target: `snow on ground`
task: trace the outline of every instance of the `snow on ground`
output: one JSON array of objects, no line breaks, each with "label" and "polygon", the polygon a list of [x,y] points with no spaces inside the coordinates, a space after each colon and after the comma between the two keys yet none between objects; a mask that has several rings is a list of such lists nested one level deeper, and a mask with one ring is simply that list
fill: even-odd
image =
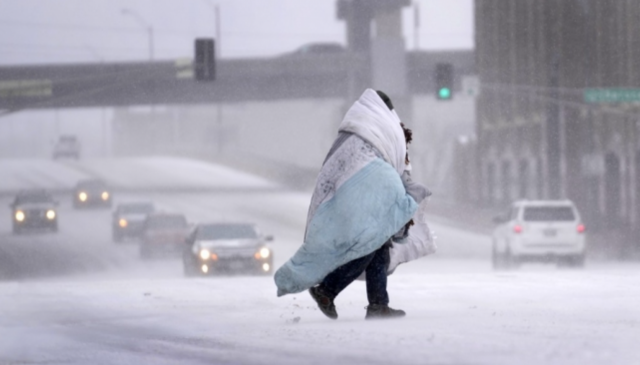
[{"label": "snow on ground", "polygon": [[116,188],[135,189],[164,189],[181,191],[190,190],[217,189],[274,188],[276,185],[262,178],[226,167],[190,159],[171,157],[146,157],[138,158],[96,160],[73,162],[68,164],[82,171],[103,179]]},{"label": "snow on ground", "polygon": [[90,178],[101,178],[116,189],[179,191],[195,190],[254,189],[274,189],[277,185],[257,176],[223,166],[190,159],[171,157],[141,157],[135,158],[80,160],[63,160],[55,161],[30,159],[18,160],[0,160],[0,192],[14,192],[22,189],[37,188],[56,190],[71,190],[79,180]]},{"label": "snow on ground", "polygon": [[430,268],[419,274],[396,273],[389,282],[392,304],[409,312],[407,318],[390,321],[364,321],[365,291],[363,283],[354,283],[336,300],[340,318],[336,321],[328,320],[318,311],[307,293],[276,299],[274,286],[270,277],[241,277],[108,280],[7,283],[0,285],[0,363],[96,364],[185,364],[190,363],[323,364],[328,362],[343,364],[632,364],[640,362],[636,343],[640,322],[637,305],[640,301],[637,285],[640,275],[637,266],[583,271],[530,271],[502,274],[490,272],[466,272],[463,265],[458,264],[459,272],[439,271],[439,263],[426,260],[421,265]]},{"label": "snow on ground", "polygon": [[[438,237],[438,254],[400,267],[389,279],[391,306],[408,311],[407,318],[388,321],[364,321],[366,297],[364,282],[353,283],[336,301],[340,317],[336,322],[323,317],[307,293],[277,298],[272,277],[225,276],[208,278],[183,278],[179,258],[140,261],[135,240],[119,246],[110,241],[110,210],[72,210],[69,196],[60,195],[60,232],[11,236],[9,209],[0,211],[0,267],[8,260],[38,274],[5,278],[0,284],[0,364],[382,364],[640,364],[637,340],[640,330],[640,263],[590,262],[584,270],[558,269],[552,266],[530,265],[513,272],[492,272],[489,261],[490,237],[469,232],[434,217],[432,226]],[[254,222],[277,239],[273,242],[276,266],[282,264],[300,246],[309,200],[309,194],[257,188],[251,182],[245,190],[187,193],[115,193],[115,201],[154,200],[162,209],[183,212],[191,222],[218,220]],[[140,186],[166,176],[166,172],[151,173],[152,168],[123,164],[99,169],[127,186]],[[202,186],[202,176],[217,176],[206,166],[201,173],[177,174],[172,184],[185,179],[184,186]],[[192,171],[200,169],[189,163],[172,167],[172,171]],[[214,186],[226,178],[222,169],[219,176],[210,180]],[[0,205],[8,205],[8,197],[0,198]],[[230,185],[238,175],[229,174]]]},{"label": "snow on ground", "polygon": [[0,160],[0,192],[14,192],[23,189],[33,188],[56,189],[70,189],[75,185],[78,180],[89,178],[87,174],[54,161],[29,159],[19,160]]}]

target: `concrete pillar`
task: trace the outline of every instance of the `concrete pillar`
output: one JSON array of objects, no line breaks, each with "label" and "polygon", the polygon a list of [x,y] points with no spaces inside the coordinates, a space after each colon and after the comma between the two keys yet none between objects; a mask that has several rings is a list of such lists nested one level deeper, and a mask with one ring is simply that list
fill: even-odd
[{"label": "concrete pillar", "polygon": [[[373,87],[383,90],[388,93],[393,100],[402,103],[398,98],[406,95],[406,73],[404,41],[402,37],[402,19],[400,9],[411,4],[410,0],[336,0],[337,18],[346,21],[346,35],[348,48],[352,55],[350,64],[349,77],[350,90],[348,98],[348,103],[359,96],[363,89],[367,87]],[[371,25],[375,18],[376,35],[372,40]]]},{"label": "concrete pillar", "polygon": [[381,89],[393,98],[404,98],[407,93],[406,76],[407,72],[406,65],[406,53],[404,41],[402,34],[402,17],[400,8],[378,12],[375,16],[375,36],[372,41],[371,50],[372,86],[377,89]]}]

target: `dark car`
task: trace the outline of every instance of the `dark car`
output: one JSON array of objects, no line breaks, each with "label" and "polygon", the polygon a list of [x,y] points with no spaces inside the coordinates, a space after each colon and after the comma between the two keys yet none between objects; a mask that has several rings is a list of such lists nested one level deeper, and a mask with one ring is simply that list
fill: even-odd
[{"label": "dark car", "polygon": [[185,216],[181,214],[161,213],[154,213],[147,216],[144,223],[142,239],[140,246],[140,254],[141,258],[148,258],[159,255],[180,255],[188,229],[188,224]]},{"label": "dark car", "polygon": [[258,274],[271,274],[273,266],[273,252],[265,243],[273,240],[273,236],[263,236],[253,224],[235,223],[211,223],[197,225],[187,238],[183,254],[183,262],[185,275],[189,276],[222,273],[244,272]]},{"label": "dark car", "polygon": [[18,193],[13,202],[10,206],[13,212],[12,216],[13,226],[13,234],[19,234],[26,230],[41,229],[46,229],[56,232],[58,229],[57,215],[56,208],[58,204],[45,190],[27,190]]},{"label": "dark car", "polygon": [[92,179],[90,180],[83,180],[78,182],[74,190],[73,204],[75,208],[92,207],[97,207],[110,208],[112,205],[112,195],[110,190],[102,180]]},{"label": "dark car", "polygon": [[142,236],[145,221],[148,215],[154,212],[156,210],[152,202],[134,202],[132,203],[126,203],[118,204],[112,215],[112,237],[115,242],[121,242],[124,238],[131,237],[135,238]]}]

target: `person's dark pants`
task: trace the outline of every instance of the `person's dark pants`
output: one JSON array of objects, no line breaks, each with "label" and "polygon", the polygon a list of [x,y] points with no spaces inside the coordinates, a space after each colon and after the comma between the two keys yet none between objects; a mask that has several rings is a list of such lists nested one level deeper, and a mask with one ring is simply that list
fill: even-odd
[{"label": "person's dark pants", "polygon": [[387,290],[387,269],[390,259],[389,253],[390,243],[385,243],[381,248],[366,256],[351,261],[339,267],[324,278],[320,285],[321,290],[334,298],[343,290],[364,272],[366,272],[366,281],[368,301],[370,305],[388,305],[389,301]]}]

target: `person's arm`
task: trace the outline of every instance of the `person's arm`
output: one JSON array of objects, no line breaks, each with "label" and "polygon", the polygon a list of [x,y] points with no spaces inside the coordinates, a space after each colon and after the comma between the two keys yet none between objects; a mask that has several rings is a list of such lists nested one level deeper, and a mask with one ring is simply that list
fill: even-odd
[{"label": "person's arm", "polygon": [[[410,170],[410,164],[408,167],[403,173],[401,177],[403,184],[408,195],[409,195],[419,204],[425,199],[433,194],[423,185],[414,181],[411,177]],[[392,237],[392,241],[398,243],[404,243],[409,234],[409,230],[412,225],[415,225],[412,218],[403,228]]]},{"label": "person's arm", "polygon": [[433,194],[423,185],[414,181],[411,177],[409,170],[405,170],[401,177],[403,184],[407,193],[419,204],[425,199]]}]

